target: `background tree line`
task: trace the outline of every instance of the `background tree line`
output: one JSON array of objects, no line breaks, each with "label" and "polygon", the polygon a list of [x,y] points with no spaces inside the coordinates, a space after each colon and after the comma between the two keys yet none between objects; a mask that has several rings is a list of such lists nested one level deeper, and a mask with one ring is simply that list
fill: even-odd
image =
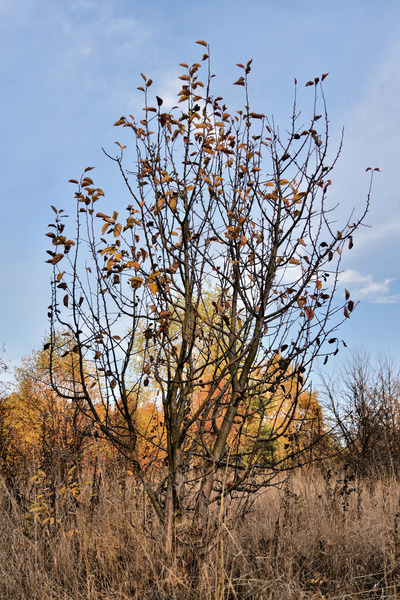
[{"label": "background tree line", "polygon": [[[274,442],[268,441],[260,450],[259,460],[262,465],[273,471],[304,465],[316,465],[322,469],[348,465],[353,474],[362,477],[398,476],[400,467],[400,375],[394,361],[387,355],[372,357],[363,351],[355,353],[346,364],[331,377],[323,377],[319,391],[303,393],[299,399],[290,427]],[[123,458],[97,427],[80,412],[75,404],[57,395],[52,386],[49,365],[49,354],[47,350],[37,350],[23,359],[15,372],[14,385],[2,383],[0,411],[0,470],[8,485],[16,490],[40,469],[52,477],[55,484],[60,485],[67,480],[69,470],[75,466],[77,478],[84,479],[95,471],[96,465],[105,473],[118,473],[123,477],[132,475],[130,461]],[[137,410],[137,428],[140,435],[138,455],[155,477],[160,477],[165,469],[167,450],[162,448],[163,430],[163,409],[152,401],[154,390],[149,386]],[[293,407],[285,395],[285,401],[278,402],[261,424],[268,432],[284,420]],[[258,406],[255,401],[248,424],[249,432],[240,449],[244,454],[254,438],[251,431],[259,428]],[[53,376],[66,381],[72,381],[70,359],[62,358],[54,369]],[[241,424],[239,420],[229,440],[233,444]],[[120,417],[116,408],[110,416],[117,426]],[[7,372],[6,364],[2,360],[2,373]],[[200,393],[194,405],[201,403],[202,398]],[[195,458],[190,468],[197,470]]]}]

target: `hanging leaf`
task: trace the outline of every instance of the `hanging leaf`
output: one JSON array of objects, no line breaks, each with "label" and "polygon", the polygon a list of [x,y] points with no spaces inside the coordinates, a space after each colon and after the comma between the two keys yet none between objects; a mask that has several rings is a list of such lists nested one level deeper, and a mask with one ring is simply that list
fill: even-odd
[{"label": "hanging leaf", "polygon": [[153,282],[149,284],[148,285],[148,286],[153,295],[157,295],[156,294],[158,290],[158,286],[157,282]]},{"label": "hanging leaf", "polygon": [[205,47],[207,47],[207,42],[206,42],[203,40],[200,40],[196,41],[196,43]]},{"label": "hanging leaf", "polygon": [[308,307],[305,307],[305,312],[310,322],[314,317],[314,310],[310,307],[306,306]]},{"label": "hanging leaf", "polygon": [[60,254],[56,254],[50,262],[54,265],[58,263],[64,256],[61,252]]},{"label": "hanging leaf", "polygon": [[133,289],[139,289],[141,286],[143,282],[143,279],[139,277],[133,277],[129,279],[130,284]]},{"label": "hanging leaf", "polygon": [[304,296],[299,298],[298,297],[297,302],[299,307],[302,308],[305,306],[306,302],[306,298]]}]

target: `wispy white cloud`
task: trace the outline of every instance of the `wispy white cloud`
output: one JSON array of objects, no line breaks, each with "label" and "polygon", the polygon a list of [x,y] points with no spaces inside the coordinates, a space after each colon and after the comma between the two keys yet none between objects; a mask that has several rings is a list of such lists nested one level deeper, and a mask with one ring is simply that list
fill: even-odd
[{"label": "wispy white cloud", "polygon": [[[367,246],[379,242],[385,241],[384,251],[388,251],[388,243],[391,239],[395,244],[399,238],[400,232],[400,217],[396,217],[383,220],[379,223],[375,223],[366,229],[359,229],[355,238],[355,246],[356,250],[365,250]],[[383,215],[381,219],[385,219]]]},{"label": "wispy white cloud", "polygon": [[168,73],[162,76],[159,82],[160,96],[163,99],[166,109],[170,110],[173,106],[177,105],[178,100],[177,93],[180,88],[179,83],[183,83],[178,81],[179,74],[177,70],[173,71],[171,69]]},{"label": "wispy white cloud", "polygon": [[[400,113],[398,107],[398,98],[400,94],[400,42],[395,38],[388,46],[383,60],[370,69],[363,84],[359,88],[359,93],[353,96],[353,100],[345,116],[345,140],[339,172],[340,193],[345,197],[361,198],[365,193],[360,188],[361,176],[367,167],[379,167],[382,172],[375,175],[370,215],[367,219],[376,229],[375,224],[390,224],[393,231],[392,218],[397,217],[398,201],[398,187],[400,183],[400,176],[398,168],[398,159],[400,151],[400,140],[398,133],[400,126]],[[379,232],[381,236],[385,236],[385,227],[380,227]]]},{"label": "wispy white cloud", "polygon": [[394,278],[387,278],[382,281],[378,281],[374,280],[373,276],[368,274],[363,274],[355,270],[348,269],[339,276],[339,283],[343,286],[349,288],[351,292],[355,295],[357,299],[361,299],[374,304],[392,304],[398,302],[399,298],[399,294],[390,294],[390,285],[394,280]]},{"label": "wispy white cloud", "polygon": [[[126,70],[120,67],[141,56],[144,44],[152,32],[151,27],[141,22],[132,15],[126,14],[122,16],[115,5],[104,0],[72,0],[67,3],[55,3],[50,0],[32,0],[28,7],[23,0],[0,0],[0,10],[7,9],[3,24],[8,21],[10,30],[16,35],[26,37],[26,43],[19,49],[25,60],[33,59],[40,67],[41,74],[57,86],[69,85],[76,82],[80,87],[91,87],[94,92],[110,90],[120,85],[120,80],[128,79]],[[107,82],[104,73],[108,74]],[[5,34],[9,33],[4,29]]]},{"label": "wispy white cloud", "polygon": [[353,297],[371,305],[394,305],[400,302],[398,274],[398,264],[400,229],[398,194],[400,175],[398,164],[400,153],[400,140],[398,133],[400,126],[400,113],[398,107],[398,98],[400,94],[400,43],[397,36],[393,35],[385,40],[381,55],[376,61],[371,62],[357,88],[353,90],[342,119],[345,125],[345,135],[343,152],[339,161],[332,189],[343,213],[355,206],[361,211],[368,191],[369,173],[364,172],[367,167],[379,167],[381,172],[375,173],[369,210],[364,222],[368,227],[361,227],[354,236],[354,250],[345,258],[347,270],[340,276],[340,283],[351,292]]}]

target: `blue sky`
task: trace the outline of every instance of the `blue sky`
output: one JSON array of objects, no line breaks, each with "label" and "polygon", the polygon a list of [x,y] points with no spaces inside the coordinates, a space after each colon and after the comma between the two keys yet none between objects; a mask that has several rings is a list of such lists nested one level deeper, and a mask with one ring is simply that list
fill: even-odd
[{"label": "blue sky", "polygon": [[[293,77],[303,82],[329,71],[325,87],[334,146],[345,126],[344,150],[333,176],[332,196],[340,202],[343,215],[362,206],[368,187],[367,167],[381,167],[373,189],[371,209],[366,222],[370,227],[362,229],[345,263],[342,282],[361,303],[341,332],[350,350],[361,345],[373,352],[388,349],[400,360],[399,324],[400,290],[399,262],[400,204],[400,2],[396,0],[324,0],[250,0],[246,2],[216,0],[203,2],[114,0],[0,0],[0,130],[2,147],[0,200],[1,204],[0,233],[2,277],[0,295],[0,344],[5,343],[8,361],[15,364],[29,350],[40,345],[47,328],[46,308],[50,301],[50,268],[44,263],[47,244],[44,235],[52,218],[51,204],[68,209],[73,207],[73,190],[68,178],[78,178],[85,167],[96,166],[96,183],[105,190],[110,207],[122,189],[116,171],[102,154],[101,147],[111,150],[121,131],[111,126],[123,114],[135,113],[140,105],[140,71],[154,79],[154,93],[170,101],[178,87],[179,63],[197,61],[203,50],[193,42],[204,38],[211,46],[213,70],[216,76],[214,89],[237,109],[241,106],[240,89],[231,86],[240,73],[235,64],[253,59],[250,90],[254,110],[274,115],[283,128],[289,119],[293,95]],[[300,103],[307,107],[304,88],[300,85]]]}]

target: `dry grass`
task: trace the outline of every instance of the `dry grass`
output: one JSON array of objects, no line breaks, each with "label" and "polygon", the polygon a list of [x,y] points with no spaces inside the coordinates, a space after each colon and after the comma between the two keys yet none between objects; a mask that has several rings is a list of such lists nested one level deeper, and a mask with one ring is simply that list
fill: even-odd
[{"label": "dry grass", "polygon": [[[210,536],[205,536],[212,540],[206,552],[201,537],[186,536],[187,545],[170,562],[163,555],[157,524],[132,477],[121,483],[113,481],[103,483],[96,498],[92,498],[83,490],[78,503],[69,493],[57,493],[53,511],[37,511],[43,516],[35,523],[24,515],[30,506],[16,500],[2,483],[0,487],[0,599],[5,600],[61,600],[206,599],[263,599],[284,600],[321,599],[362,600],[382,598],[400,599],[400,483],[393,481],[376,481],[368,485],[349,480],[345,473],[324,478],[319,472],[293,476],[283,490],[270,489],[259,498],[249,514],[228,530],[218,514]],[[37,488],[31,484],[25,495],[34,495],[38,506],[47,501],[46,492],[40,499]],[[56,520],[42,523],[47,514]]]}]

